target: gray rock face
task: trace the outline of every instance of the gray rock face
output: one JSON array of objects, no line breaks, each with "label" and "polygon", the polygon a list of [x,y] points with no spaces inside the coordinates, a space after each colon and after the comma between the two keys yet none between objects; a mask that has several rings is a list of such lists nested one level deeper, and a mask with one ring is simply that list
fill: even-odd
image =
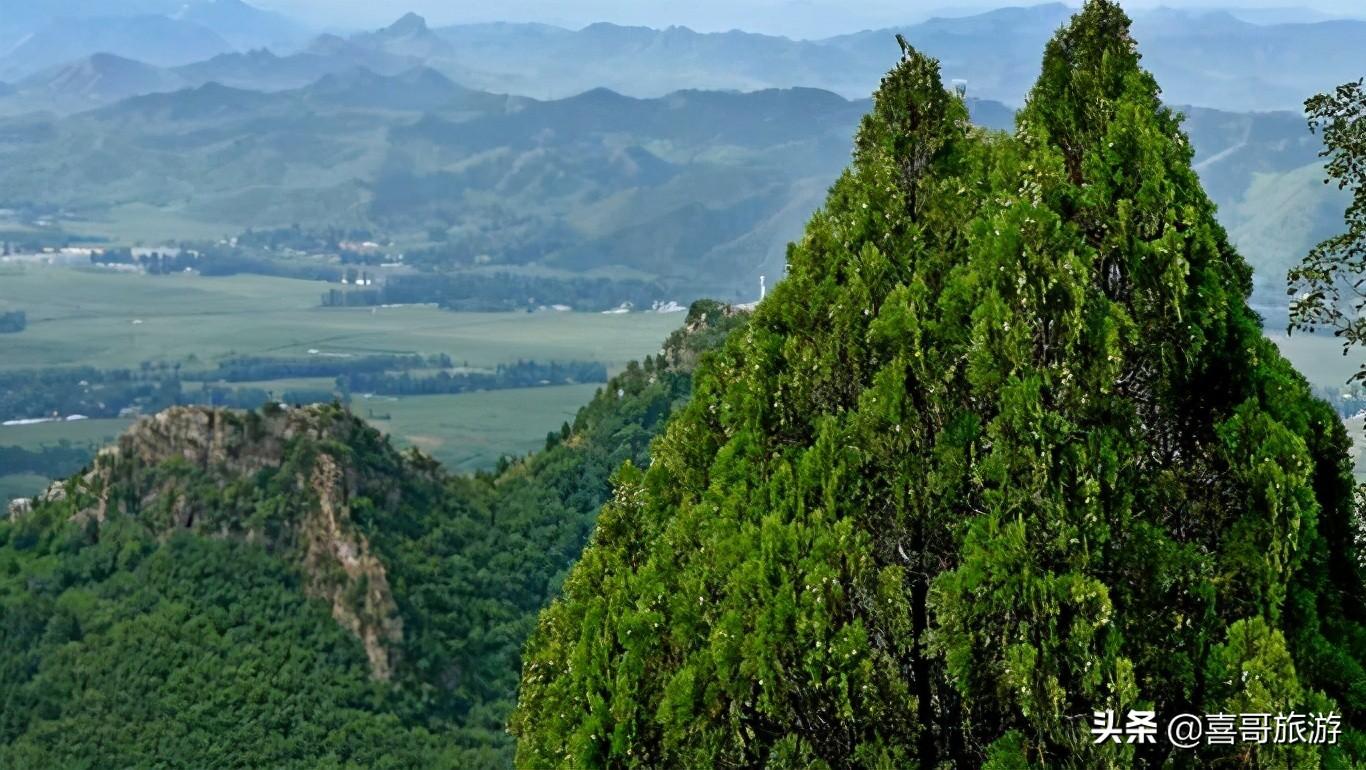
[{"label": "gray rock face", "polygon": [[12,520],[18,520],[32,511],[33,503],[31,499],[25,498],[18,498],[10,501],[7,508],[7,516]]},{"label": "gray rock face", "polygon": [[[259,414],[201,407],[175,407],[136,422],[114,445],[100,452],[92,469],[83,476],[54,484],[36,504],[68,504],[74,520],[103,522],[115,512],[138,516],[149,526],[167,530],[188,529],[201,535],[263,542],[300,568],[307,594],[330,604],[334,620],[362,641],[375,679],[388,680],[395,664],[404,629],[387,578],[386,566],[351,519],[351,501],[359,495],[384,493],[387,502],[396,503],[396,490],[370,478],[337,448],[366,427],[355,418],[331,406],[300,409],[268,408]],[[287,473],[283,496],[277,502],[287,520],[284,530],[268,537],[249,523],[251,507],[235,506],[213,492],[246,481],[250,488],[258,474],[269,469]]]}]

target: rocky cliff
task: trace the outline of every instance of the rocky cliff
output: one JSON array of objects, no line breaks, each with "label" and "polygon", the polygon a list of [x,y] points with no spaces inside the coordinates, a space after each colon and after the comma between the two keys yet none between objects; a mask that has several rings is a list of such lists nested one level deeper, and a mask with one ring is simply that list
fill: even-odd
[{"label": "rocky cliff", "polygon": [[357,418],[332,405],[299,409],[269,408],[262,412],[243,413],[202,407],[177,407],[139,421],[77,478],[54,484],[41,498],[15,505],[11,513],[22,517],[42,505],[67,505],[72,520],[99,529],[112,514],[133,517],[164,537],[186,529],[205,536],[260,542],[298,566],[308,594],[329,603],[335,620],[362,641],[375,679],[389,680],[403,637],[403,627],[390,587],[386,567],[352,517],[353,500],[394,505],[401,488],[381,468],[395,467],[405,461]]}]

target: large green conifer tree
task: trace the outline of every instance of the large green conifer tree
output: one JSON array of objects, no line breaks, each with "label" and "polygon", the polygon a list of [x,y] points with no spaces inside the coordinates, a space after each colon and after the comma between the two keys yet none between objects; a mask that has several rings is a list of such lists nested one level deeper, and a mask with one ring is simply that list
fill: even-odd
[{"label": "large green conifer tree", "polygon": [[1354,730],[1336,748],[1239,746],[1182,753],[1164,745],[1095,744],[1088,730],[1093,710],[1156,709],[1160,714],[1339,709],[1353,728],[1366,727],[1366,640],[1343,426],[1265,339],[1247,303],[1251,273],[1229,244],[1191,167],[1192,149],[1140,61],[1124,14],[1108,0],[1092,0],[1046,48],[1041,76],[1011,138],[970,127],[962,100],[942,88],[937,63],[911,50],[884,80],[857,138],[854,161],[791,250],[789,277],[759,306],[751,323],[697,371],[694,399],[656,444],[649,472],[624,467],[591,544],[529,645],[515,726],[521,767],[1078,768],[1160,766],[1338,767],[1366,754]]}]

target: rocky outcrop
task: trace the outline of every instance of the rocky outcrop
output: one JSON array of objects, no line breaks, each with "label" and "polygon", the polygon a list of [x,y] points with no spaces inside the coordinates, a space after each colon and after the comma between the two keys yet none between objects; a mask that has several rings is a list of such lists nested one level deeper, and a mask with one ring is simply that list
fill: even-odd
[{"label": "rocky outcrop", "polygon": [[660,351],[664,361],[672,370],[685,373],[693,371],[705,353],[718,348],[723,340],[735,329],[745,324],[751,315],[751,311],[741,307],[709,300],[700,300],[693,303],[683,326],[671,334]]},{"label": "rocky outcrop", "polygon": [[7,508],[7,516],[12,520],[18,520],[31,512],[33,504],[32,500],[28,498],[19,498],[9,501]]},{"label": "rocky outcrop", "polygon": [[[69,503],[74,520],[104,522],[114,512],[139,517],[149,526],[167,533],[187,529],[209,537],[236,537],[263,544],[297,564],[304,574],[307,593],[330,604],[333,618],[363,643],[374,678],[388,681],[397,662],[403,627],[383,562],[351,518],[351,501],[367,490],[367,470],[349,464],[348,440],[372,430],[335,405],[298,409],[273,408],[259,414],[198,407],[176,407],[138,421],[113,446],[102,451],[89,471],[48,491],[42,501]],[[285,491],[269,501],[281,520],[266,528],[253,518],[263,483]],[[392,498],[398,492],[384,486],[382,497]]]},{"label": "rocky outcrop", "polygon": [[[403,639],[402,623],[390,589],[384,564],[371,551],[367,539],[357,533],[351,523],[343,471],[331,455],[323,454],[316,458],[308,484],[316,496],[317,506],[301,523],[304,547],[304,567],[310,578],[309,592],[330,601],[334,619],[362,640],[375,678],[387,681],[392,671],[394,652]],[[334,566],[340,566],[344,579],[334,578]]]}]

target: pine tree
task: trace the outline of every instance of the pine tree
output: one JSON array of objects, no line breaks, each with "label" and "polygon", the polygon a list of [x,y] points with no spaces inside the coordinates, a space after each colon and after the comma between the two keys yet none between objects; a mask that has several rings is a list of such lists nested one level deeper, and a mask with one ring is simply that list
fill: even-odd
[{"label": "pine tree", "polygon": [[[1011,137],[972,128],[961,98],[944,90],[936,62],[910,49],[882,83],[856,140],[854,160],[789,254],[790,271],[742,331],[697,371],[693,400],[656,443],[649,472],[623,467],[590,545],[528,646],[515,729],[520,767],[1015,768],[1182,767],[1248,759],[1246,746],[1176,754],[1166,745],[1095,744],[1088,730],[1093,711],[1341,710],[1353,729],[1366,728],[1362,600],[1343,426],[1265,339],[1247,303],[1251,272],[1229,244],[1191,167],[1192,149],[1140,61],[1127,18],[1111,1],[1092,0],[1046,48],[1041,75]],[[1262,749],[1258,766],[1315,766],[1366,757],[1358,732],[1339,748]]]}]

